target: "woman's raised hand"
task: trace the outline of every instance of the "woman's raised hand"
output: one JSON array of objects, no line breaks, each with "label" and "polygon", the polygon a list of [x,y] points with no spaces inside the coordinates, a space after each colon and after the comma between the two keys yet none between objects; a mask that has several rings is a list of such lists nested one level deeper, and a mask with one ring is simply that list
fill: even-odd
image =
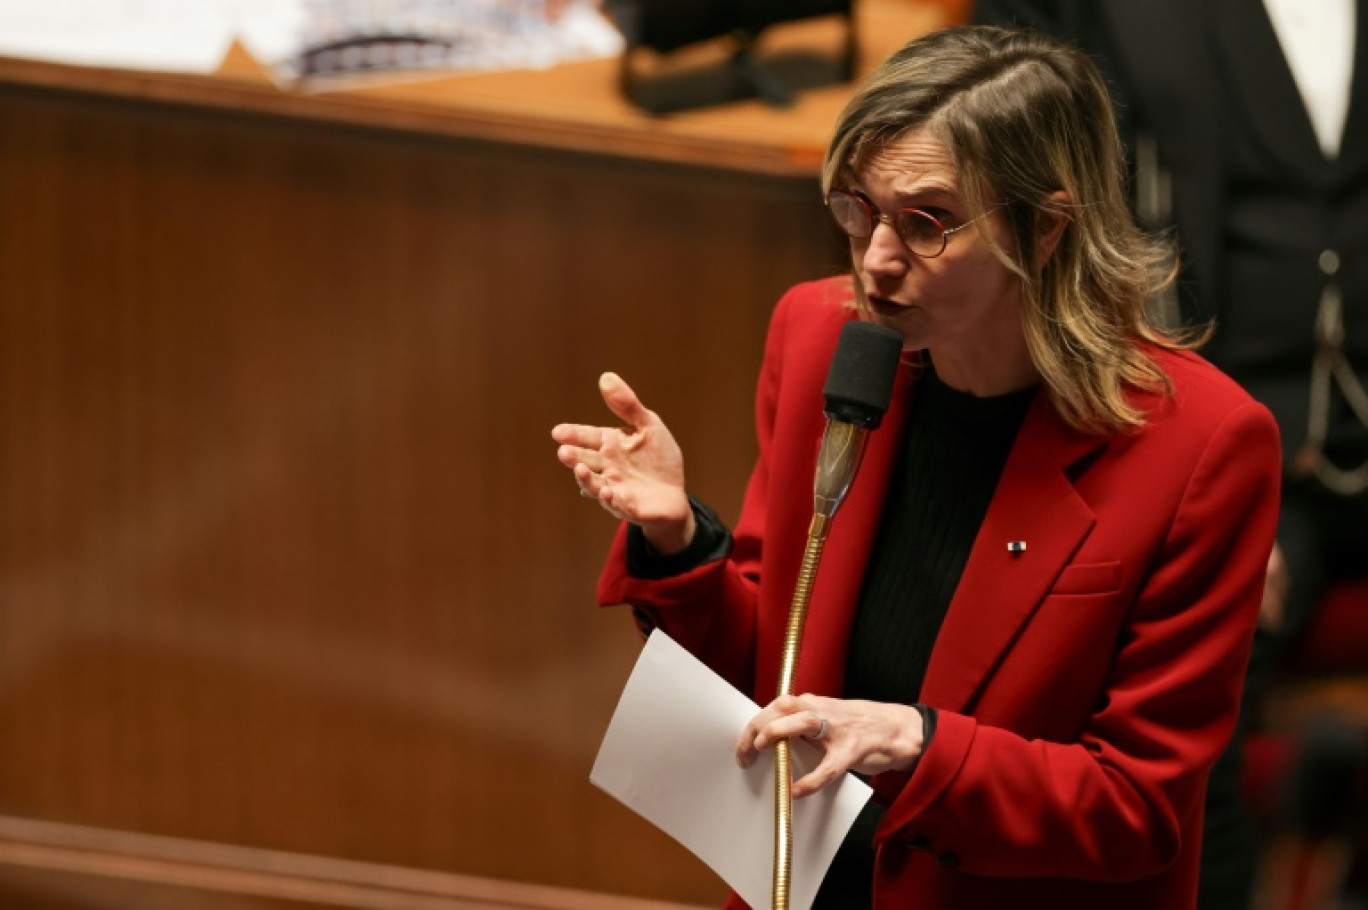
[{"label": "woman's raised hand", "polygon": [[596,499],[602,507],[617,518],[639,526],[654,549],[664,555],[680,552],[691,542],[695,528],[693,513],[686,494],[682,453],[672,434],[656,414],[643,406],[632,389],[617,374],[605,373],[599,379],[599,390],[610,411],[626,424],[626,428],[600,427],[576,424],[561,424],[552,429],[552,437],[558,444],[558,460],[571,469],[582,495]]}]

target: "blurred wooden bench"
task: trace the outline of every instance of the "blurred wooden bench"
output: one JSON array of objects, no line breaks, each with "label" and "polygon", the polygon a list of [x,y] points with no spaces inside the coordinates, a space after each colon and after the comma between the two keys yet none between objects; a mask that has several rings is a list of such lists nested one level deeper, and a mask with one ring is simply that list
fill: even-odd
[{"label": "blurred wooden bench", "polygon": [[102,910],[193,908],[200,910],[300,910],[321,908],[391,910],[701,910],[696,906],[533,884],[148,835],[0,816],[0,881],[8,906]]}]

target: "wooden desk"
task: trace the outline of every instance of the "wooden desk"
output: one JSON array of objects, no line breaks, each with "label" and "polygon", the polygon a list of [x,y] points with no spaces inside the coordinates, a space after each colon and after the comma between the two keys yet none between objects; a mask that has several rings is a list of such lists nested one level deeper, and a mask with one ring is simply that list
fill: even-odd
[{"label": "wooden desk", "polygon": [[[88,847],[110,831],[125,839],[84,871],[97,878],[148,836],[346,862],[405,876],[422,871],[687,903],[714,903],[722,888],[702,865],[586,782],[595,751],[638,647],[630,621],[589,606],[612,523],[580,498],[555,460],[548,429],[559,420],[604,418],[594,381],[604,368],[622,372],[671,423],[689,454],[691,487],[732,518],[754,453],[750,397],[770,306],[787,284],[839,269],[840,253],[821,215],[813,173],[845,89],[812,91],[789,113],[749,103],[655,121],[633,112],[614,95],[610,60],[534,73],[471,76],[325,96],[286,95],[238,67],[207,79],[82,69],[0,60],[0,656],[0,816],[1,904],[14,908],[64,906],[56,883],[72,871],[9,832],[26,821],[58,824]],[[864,21],[871,49],[941,24],[940,7],[870,3]],[[214,891],[196,860],[159,886]],[[82,890],[80,906],[125,906],[112,871],[104,905]],[[290,864],[268,870],[317,893]]]},{"label": "wooden desk", "polygon": [[[0,57],[0,80],[122,98],[452,138],[505,142],[525,146],[732,170],[751,175],[810,178],[816,174],[835,120],[849,93],[849,86],[837,85],[801,92],[790,109],[777,109],[756,101],[738,102],[665,117],[652,117],[634,108],[617,92],[617,61],[599,60],[563,65],[552,69],[463,74],[396,82],[382,86],[305,94],[275,90],[262,68],[236,47],[214,78],[64,66]],[[856,16],[860,34],[860,71],[863,75],[912,37],[960,19],[967,4],[954,0],[862,0]],[[836,54],[842,33],[831,18],[775,26],[761,39],[760,52],[771,57],[798,51]]]}]

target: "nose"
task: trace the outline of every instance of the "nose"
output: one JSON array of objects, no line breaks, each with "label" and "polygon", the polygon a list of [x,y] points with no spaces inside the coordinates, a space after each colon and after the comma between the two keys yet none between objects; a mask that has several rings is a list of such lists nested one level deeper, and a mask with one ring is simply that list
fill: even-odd
[{"label": "nose", "polygon": [[910,254],[902,240],[887,219],[882,217],[875,223],[872,235],[868,238],[861,260],[862,268],[870,278],[883,280],[898,279],[906,274]]}]

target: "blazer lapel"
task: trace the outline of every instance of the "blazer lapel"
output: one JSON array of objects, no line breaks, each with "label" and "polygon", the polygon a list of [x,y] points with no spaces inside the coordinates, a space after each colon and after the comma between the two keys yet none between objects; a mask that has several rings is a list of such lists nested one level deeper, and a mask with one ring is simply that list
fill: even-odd
[{"label": "blazer lapel", "polygon": [[[1090,532],[1096,516],[1075,491],[1065,471],[1073,462],[1102,445],[1105,439],[1074,432],[1056,416],[1043,390],[1035,399],[1012,450],[936,642],[923,686],[922,697],[926,703],[954,711],[965,710],[1061,571]],[[1018,541],[1026,543],[1024,552],[1013,554],[1007,545]]]}]

